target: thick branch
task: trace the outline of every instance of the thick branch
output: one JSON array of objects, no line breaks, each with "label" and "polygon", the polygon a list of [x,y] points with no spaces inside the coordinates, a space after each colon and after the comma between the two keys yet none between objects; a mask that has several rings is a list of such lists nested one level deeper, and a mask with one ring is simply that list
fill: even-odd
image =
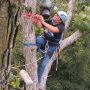
[{"label": "thick branch", "polygon": [[67,38],[62,41],[61,46],[61,50],[65,49],[66,47],[72,44],[78,39],[81,37],[82,33],[78,30],[77,31]]},{"label": "thick branch", "polygon": [[68,31],[69,30],[69,26],[73,16],[73,14],[75,7],[75,0],[69,0],[68,7],[68,13],[67,11],[68,16],[68,20],[66,22],[65,27],[65,31]]},{"label": "thick branch", "polygon": [[[78,30],[69,37],[63,40],[61,44],[61,50],[65,49],[67,47],[72,44],[78,39],[82,36],[82,33]],[[47,81],[48,74],[54,61],[55,59],[56,61],[55,53],[47,65],[43,74],[42,79],[40,85],[42,89],[43,90],[45,90],[46,81]]]}]

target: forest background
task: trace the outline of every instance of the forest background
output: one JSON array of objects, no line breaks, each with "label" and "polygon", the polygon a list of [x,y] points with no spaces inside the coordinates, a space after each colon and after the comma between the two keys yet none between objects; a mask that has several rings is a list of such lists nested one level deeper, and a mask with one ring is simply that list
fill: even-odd
[{"label": "forest background", "polygon": [[[69,36],[73,34],[77,29],[81,31],[83,34],[77,41],[65,49],[61,54],[60,59],[58,64],[58,68],[56,72],[56,62],[54,63],[49,75],[47,83],[47,90],[90,90],[90,54],[90,0],[76,0],[74,13],[73,16],[71,23],[69,27],[69,30],[66,34],[65,32],[64,38],[68,37]],[[22,32],[22,28],[20,25],[16,39],[15,45],[13,51],[11,62],[14,67],[20,66],[24,63],[23,58],[23,47],[22,40],[23,42],[22,36],[23,30]],[[7,25],[7,19],[6,19],[5,15],[7,11],[5,6],[2,7],[0,11],[0,63],[2,60],[3,53],[6,47],[7,42],[7,29],[6,31]],[[19,76],[18,73],[20,69],[20,68],[15,69],[13,68],[10,75],[9,82],[11,89],[12,90],[20,90],[20,87],[22,87],[23,82]],[[58,9],[59,10],[63,10],[67,11],[67,0],[56,0],[56,4],[55,4]],[[41,35],[42,31],[41,31],[36,28],[35,27],[36,36],[39,35]],[[52,15],[56,12],[58,11],[53,9],[52,11]],[[36,13],[39,13],[39,7],[37,7]],[[17,7],[13,3],[13,10]],[[38,58],[40,57],[39,55]]]}]

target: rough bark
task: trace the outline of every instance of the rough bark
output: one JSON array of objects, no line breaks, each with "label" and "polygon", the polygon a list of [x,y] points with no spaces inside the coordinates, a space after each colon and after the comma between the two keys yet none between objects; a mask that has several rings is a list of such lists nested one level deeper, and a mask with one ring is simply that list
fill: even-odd
[{"label": "rough bark", "polygon": [[6,15],[5,13],[6,17],[6,22],[3,23],[6,23],[6,27],[8,27],[4,29],[8,30],[4,33],[6,33],[5,36],[6,34],[5,39],[5,41],[4,41],[6,45],[5,46],[4,51],[2,55],[2,56],[1,69],[0,67],[1,71],[1,80],[5,82],[3,83],[2,84],[1,89],[9,90],[7,89],[9,89],[8,86],[8,80],[10,72],[11,66],[11,62],[12,50],[14,46],[15,42],[14,44],[16,36],[16,33],[18,29],[19,24],[18,26],[17,21],[18,23],[17,19],[19,10],[18,6],[16,10],[17,11],[12,11],[12,6],[10,1],[8,0],[7,1],[4,5],[7,5],[2,8],[4,8],[5,11],[5,8],[4,7],[6,7],[7,13]]},{"label": "rough bark", "polygon": [[[32,45],[34,46],[24,46],[24,50],[25,64],[32,63],[29,65],[25,66],[25,68],[28,73],[33,81],[33,84],[31,86],[27,85],[26,86],[26,90],[38,90],[37,87],[38,80],[37,75],[37,67],[36,52],[36,46]],[[25,44],[25,42],[35,44],[35,36],[34,27],[32,22],[31,19],[27,19],[23,18],[23,30],[24,34],[23,32],[24,39],[23,40]],[[36,0],[25,0],[25,4],[24,4],[26,8],[28,7],[29,9],[30,7],[33,14],[35,13],[36,4]],[[24,12],[27,12],[25,9]]]},{"label": "rough bark", "polygon": [[[7,15],[6,9],[7,9],[7,7],[4,7],[4,5],[6,5],[7,4],[2,2],[2,0],[0,1],[2,5],[2,7],[0,7],[0,15],[1,17],[0,17],[0,82],[2,82],[3,79],[5,79],[5,77],[3,75],[4,74],[4,69],[2,69],[2,56],[3,56],[4,51],[7,45],[6,45],[6,32],[8,31],[6,30],[7,26],[6,25],[4,25],[4,23],[6,24],[5,22],[7,22],[6,16],[7,17],[6,15]],[[2,89],[2,84],[0,85],[0,90]],[[4,18],[2,18],[2,16],[4,16]],[[5,9],[4,12],[3,9]],[[3,74],[2,73],[3,73]],[[3,77],[2,76],[3,76]]]}]

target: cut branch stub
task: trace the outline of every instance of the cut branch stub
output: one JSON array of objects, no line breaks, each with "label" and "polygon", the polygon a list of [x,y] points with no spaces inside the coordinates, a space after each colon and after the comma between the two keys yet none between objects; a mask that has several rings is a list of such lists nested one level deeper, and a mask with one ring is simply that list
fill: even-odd
[{"label": "cut branch stub", "polygon": [[28,73],[24,70],[21,70],[19,74],[20,74],[21,78],[23,79],[26,84],[26,85],[30,85],[34,83],[33,82],[31,78]]}]

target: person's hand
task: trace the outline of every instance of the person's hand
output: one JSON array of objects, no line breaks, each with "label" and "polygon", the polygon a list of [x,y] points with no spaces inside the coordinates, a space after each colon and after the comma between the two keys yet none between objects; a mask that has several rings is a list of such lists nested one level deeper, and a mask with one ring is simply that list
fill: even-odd
[{"label": "person's hand", "polygon": [[44,21],[44,19],[40,14],[39,18],[42,24]]},{"label": "person's hand", "polygon": [[39,15],[37,14],[33,16],[34,20],[32,21],[35,23],[39,22],[40,24],[40,22],[43,23],[44,21],[44,17],[43,19],[42,15]]}]

